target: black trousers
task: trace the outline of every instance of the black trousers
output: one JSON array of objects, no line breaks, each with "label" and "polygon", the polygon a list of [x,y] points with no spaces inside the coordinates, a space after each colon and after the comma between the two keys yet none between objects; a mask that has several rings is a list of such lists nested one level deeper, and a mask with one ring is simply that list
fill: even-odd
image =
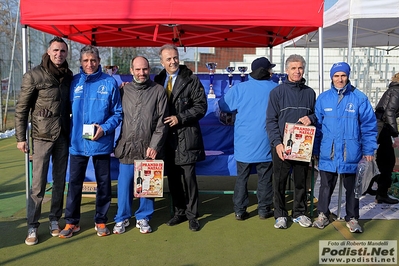
[{"label": "black trousers", "polygon": [[251,170],[252,166],[256,164],[256,169],[258,177],[257,189],[258,209],[258,215],[266,215],[271,210],[273,201],[273,197],[272,174],[273,176],[272,162],[249,163],[245,163],[237,161],[237,176],[235,184],[233,199],[234,206],[234,210],[236,214],[241,215],[246,211],[249,204],[248,190],[247,185]]},{"label": "black trousers", "polygon": [[[320,170],[321,185],[320,186],[318,202],[317,208],[319,215],[322,211],[328,218],[330,214],[329,206],[331,201],[331,197],[334,191],[338,178],[338,173],[327,172]],[[348,221],[352,218],[359,219],[359,199],[356,200],[354,190],[355,186],[356,174],[341,174],[341,178],[343,178],[343,185],[345,189],[346,203],[346,212],[345,221]]]},{"label": "black trousers", "polygon": [[377,153],[376,162],[378,167],[381,174],[377,178],[378,189],[377,190],[377,196],[388,197],[387,192],[390,187],[392,182],[391,177],[393,169],[395,165],[395,154],[394,149],[392,146],[392,141],[389,126],[384,126],[380,133],[378,140],[379,148],[378,146]]},{"label": "black trousers", "polygon": [[273,147],[273,173],[274,171],[273,179],[274,201],[274,214],[275,218],[282,217],[287,217],[288,213],[285,206],[286,205],[285,198],[285,192],[287,181],[292,170],[293,175],[294,187],[294,198],[292,214],[293,219],[299,217],[297,216],[305,215],[307,210],[307,199],[306,180],[308,172],[309,166],[309,162],[302,162],[290,160],[286,160],[282,161],[276,153],[276,149]]},{"label": "black trousers", "polygon": [[199,217],[198,210],[199,201],[198,196],[198,187],[195,169],[195,163],[191,164],[181,165],[175,165],[174,162],[167,161],[165,168],[168,179],[168,183],[170,192],[172,197],[175,215],[185,216],[190,220]]}]

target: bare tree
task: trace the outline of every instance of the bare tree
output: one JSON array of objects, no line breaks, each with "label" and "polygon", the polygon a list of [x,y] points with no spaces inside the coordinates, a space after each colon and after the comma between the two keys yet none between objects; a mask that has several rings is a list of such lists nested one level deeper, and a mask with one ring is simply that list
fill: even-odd
[{"label": "bare tree", "polygon": [[[14,36],[15,34],[16,17],[18,10],[18,0],[3,0],[0,4],[0,76],[2,81],[2,85],[5,84],[10,85],[3,90],[3,85],[0,92],[0,131],[7,129],[7,115],[3,116],[4,111],[6,115],[8,110],[4,110],[3,106],[7,107],[9,102],[4,103],[4,96],[11,91],[14,95],[12,105],[15,105],[15,84],[19,82],[21,78],[21,75],[17,76],[13,75],[9,77],[11,64],[16,72],[21,69],[21,55],[17,52],[22,49],[15,49],[14,57],[11,52],[14,38],[16,38],[15,47],[16,48],[21,46],[21,42],[19,36]],[[15,58],[12,63],[11,58]]]}]

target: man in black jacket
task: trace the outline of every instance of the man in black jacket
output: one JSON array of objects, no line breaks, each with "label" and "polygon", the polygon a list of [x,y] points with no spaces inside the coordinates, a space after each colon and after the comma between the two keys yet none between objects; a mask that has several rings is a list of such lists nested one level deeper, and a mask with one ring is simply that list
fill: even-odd
[{"label": "man in black jacket", "polygon": [[66,171],[67,167],[70,125],[70,105],[69,96],[72,73],[69,69],[66,59],[68,54],[68,46],[62,38],[56,37],[50,41],[47,51],[43,56],[41,64],[26,73],[22,81],[21,91],[16,109],[15,119],[17,146],[19,150],[25,153],[29,152],[26,133],[30,113],[32,118],[33,159],[32,184],[29,195],[27,213],[28,235],[25,241],[26,245],[34,245],[38,243],[37,230],[40,224],[41,207],[45,192],[47,180],[47,175],[51,155],[53,164],[52,171],[52,192],[51,207],[49,215],[50,224],[49,228],[51,236],[58,236],[60,231],[58,222],[62,214]]},{"label": "man in black jacket", "polygon": [[378,128],[378,133],[377,142],[379,145],[377,152],[376,161],[381,174],[377,176],[377,181],[378,187],[376,195],[376,203],[396,204],[399,203],[397,199],[390,198],[387,193],[392,183],[391,178],[392,172],[395,165],[395,156],[394,147],[399,147],[399,143],[398,130],[396,118],[399,117],[399,72],[393,76],[388,89],[383,95],[377,104],[375,113],[376,113]]},{"label": "man in black jacket", "polygon": [[287,79],[281,84],[275,88],[270,92],[269,101],[267,109],[266,130],[272,147],[273,167],[274,212],[276,220],[274,227],[277,229],[283,229],[287,228],[287,221],[288,213],[285,205],[285,189],[288,178],[292,170],[293,174],[294,188],[294,198],[292,214],[292,221],[299,224],[303,227],[310,227],[312,224],[310,218],[305,215],[307,210],[306,180],[309,166],[310,163],[284,159],[284,152],[286,143],[283,143],[283,139],[285,123],[301,123],[307,126],[315,124],[316,120],[314,110],[316,95],[313,89],[305,85],[305,80],[303,76],[306,63],[302,56],[294,54],[289,56],[285,63],[285,68],[287,75]]},{"label": "man in black jacket", "polygon": [[[173,218],[167,222],[167,225],[172,226],[180,223],[189,220],[189,228],[193,231],[198,231],[200,227],[198,220],[198,186],[196,178],[195,165],[197,161],[201,161],[205,159],[205,154],[202,136],[199,124],[199,120],[205,116],[207,109],[207,100],[203,86],[198,78],[185,65],[179,65],[179,55],[177,47],[173,45],[167,44],[160,48],[159,56],[164,69],[153,80],[166,88],[168,96],[168,103],[170,116],[166,117],[164,121],[169,127],[168,136],[165,147],[166,154],[165,158],[165,171],[168,178],[168,182],[173,202],[175,214]],[[184,183],[185,193],[183,188],[182,175]]]}]

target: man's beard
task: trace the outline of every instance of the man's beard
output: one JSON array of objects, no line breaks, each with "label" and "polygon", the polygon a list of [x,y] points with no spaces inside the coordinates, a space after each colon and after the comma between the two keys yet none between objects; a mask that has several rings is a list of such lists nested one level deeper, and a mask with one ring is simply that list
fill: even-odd
[{"label": "man's beard", "polygon": [[148,76],[146,76],[145,80],[141,81],[143,80],[137,80],[135,76],[133,76],[134,81],[139,84],[143,84],[144,83],[148,80]]}]

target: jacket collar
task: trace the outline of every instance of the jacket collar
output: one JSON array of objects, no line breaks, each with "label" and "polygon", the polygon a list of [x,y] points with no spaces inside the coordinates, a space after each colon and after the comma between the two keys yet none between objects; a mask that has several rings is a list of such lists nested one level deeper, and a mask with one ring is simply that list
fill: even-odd
[{"label": "jacket collar", "polygon": [[333,84],[333,82],[331,82],[331,89],[334,89],[335,90],[337,94],[346,94],[347,92],[352,91],[352,86],[349,80],[348,79],[348,83],[341,89],[337,89]]},{"label": "jacket collar", "polygon": [[303,77],[300,81],[296,82],[289,81],[288,78],[283,82],[286,84],[290,86],[291,87],[296,87],[301,88],[305,85],[306,81]]},{"label": "jacket collar", "polygon": [[88,80],[95,80],[99,78],[103,74],[101,65],[99,65],[99,67],[97,71],[95,73],[91,74],[87,74],[84,72],[82,67],[80,67],[80,73],[85,76],[86,76],[87,81]]}]

